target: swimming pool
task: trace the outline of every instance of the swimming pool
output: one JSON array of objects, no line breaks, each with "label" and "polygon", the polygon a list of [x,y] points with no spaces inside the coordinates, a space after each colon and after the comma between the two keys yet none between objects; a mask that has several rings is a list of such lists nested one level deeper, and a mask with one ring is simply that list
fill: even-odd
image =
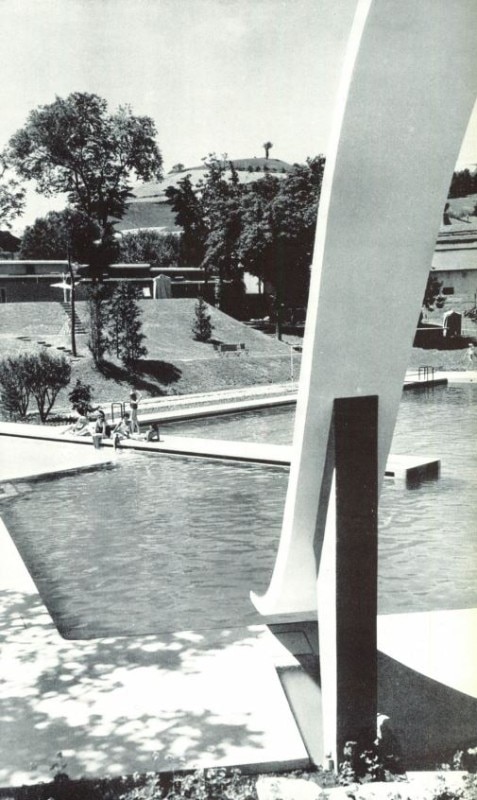
[{"label": "swimming pool", "polygon": [[[288,476],[286,469],[139,453],[123,452],[114,470],[98,470],[29,483],[26,491],[4,501],[0,512],[59,629],[68,638],[157,633],[174,630],[234,627],[261,621],[249,600],[249,589],[262,593],[268,585],[278,544]],[[409,490],[399,481],[386,481],[380,503],[379,564],[379,613],[477,606],[477,543],[475,535],[477,387],[468,385],[403,396],[392,449],[394,453],[433,455],[442,458],[441,478]],[[167,426],[173,433],[283,443],[291,441],[293,410],[276,409]]]}]

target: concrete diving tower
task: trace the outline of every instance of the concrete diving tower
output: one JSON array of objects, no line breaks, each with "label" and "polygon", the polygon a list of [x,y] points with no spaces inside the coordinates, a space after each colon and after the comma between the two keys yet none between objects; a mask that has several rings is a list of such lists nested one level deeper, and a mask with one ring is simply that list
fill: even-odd
[{"label": "concrete diving tower", "polygon": [[[475,31],[477,27],[476,0],[418,0],[361,0],[358,5],[343,72],[321,195],[301,371],[290,475],[280,543],[270,586],[264,596],[251,595],[256,608],[271,622],[288,614],[318,617],[325,748],[336,759],[346,738],[356,738],[360,729],[376,730],[376,677],[377,502],[391,443],[406,370],[448,188],[476,94]],[[334,491],[335,472],[339,498]]]}]

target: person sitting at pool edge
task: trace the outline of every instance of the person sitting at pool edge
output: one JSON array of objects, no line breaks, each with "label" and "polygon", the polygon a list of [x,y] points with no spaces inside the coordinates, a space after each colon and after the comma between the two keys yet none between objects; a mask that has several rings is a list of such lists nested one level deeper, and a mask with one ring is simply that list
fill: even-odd
[{"label": "person sitting at pool edge", "polygon": [[132,432],[131,427],[131,423],[129,413],[125,412],[113,430],[112,433],[114,440],[114,444],[115,450],[119,445],[120,441],[125,438],[130,438]]},{"label": "person sitting at pool edge", "polygon": [[151,424],[147,431],[146,430],[145,439],[149,442],[156,441],[160,442],[161,441],[160,437],[160,433],[158,423],[151,423]]},{"label": "person sitting at pool edge", "polygon": [[66,429],[62,431],[62,435],[69,434],[77,436],[84,436],[91,435],[91,429],[90,431],[88,420],[86,416],[80,415],[74,424],[70,425]]},{"label": "person sitting at pool edge", "polygon": [[151,424],[145,433],[131,433],[130,438],[136,440],[140,440],[150,442],[157,441],[161,441],[160,436],[158,423],[151,423]]},{"label": "person sitting at pool edge", "polygon": [[104,411],[99,406],[98,411],[98,415],[96,419],[95,428],[95,434],[102,434],[105,438],[109,438],[111,434],[111,426],[107,423]]}]

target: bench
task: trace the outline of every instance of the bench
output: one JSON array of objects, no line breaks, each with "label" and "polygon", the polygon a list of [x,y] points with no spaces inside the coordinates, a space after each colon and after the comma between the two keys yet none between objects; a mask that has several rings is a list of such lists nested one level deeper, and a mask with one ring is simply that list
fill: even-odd
[{"label": "bench", "polygon": [[246,345],[243,343],[234,344],[232,343],[214,343],[214,349],[220,353],[234,352],[238,354],[246,350]]}]

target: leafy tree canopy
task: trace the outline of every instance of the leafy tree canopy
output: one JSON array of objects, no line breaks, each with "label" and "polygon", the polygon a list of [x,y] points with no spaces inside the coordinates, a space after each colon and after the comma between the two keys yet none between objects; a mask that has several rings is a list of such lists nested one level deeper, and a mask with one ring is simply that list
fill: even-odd
[{"label": "leafy tree canopy", "polygon": [[167,187],[165,192],[167,200],[175,214],[175,221],[183,230],[181,246],[184,264],[188,266],[200,266],[204,257],[205,249],[205,239],[207,232],[204,208],[200,193],[194,189],[190,175],[186,175],[178,181],[177,187]]},{"label": "leafy tree canopy", "polygon": [[131,192],[130,180],[132,176],[145,181],[162,178],[162,157],[156,143],[156,128],[151,117],[133,115],[129,106],[120,107],[115,113],[110,114],[105,100],[94,94],[75,92],[64,99],[57,97],[54,102],[31,111],[24,126],[14,134],[9,143],[6,157],[22,178],[36,181],[38,191],[47,196],[59,193],[67,193],[69,202],[104,228],[111,217],[121,218],[124,214]]},{"label": "leafy tree canopy", "polygon": [[92,242],[99,237],[100,233],[99,227],[85,213],[72,209],[66,209],[58,212],[54,211],[50,212],[44,217],[36,219],[34,223],[26,228],[21,241],[20,258],[47,259],[65,259],[69,252],[72,259],[81,262],[88,261]]},{"label": "leafy tree canopy", "polygon": [[448,194],[449,198],[465,197],[469,195],[477,192],[477,170],[471,172],[467,167],[466,169],[454,172],[451,182]]},{"label": "leafy tree canopy", "polygon": [[25,191],[18,181],[8,173],[7,160],[5,154],[0,154],[0,224],[9,227],[14,219],[22,214],[25,204]]},{"label": "leafy tree canopy", "polygon": [[158,231],[150,230],[141,230],[134,233],[125,233],[119,241],[119,260],[129,263],[139,263],[144,262],[165,267],[176,265],[178,261],[181,248],[180,238],[173,234],[164,235]]},{"label": "leafy tree canopy", "polygon": [[305,302],[309,281],[309,274],[312,258],[319,200],[325,160],[321,155],[302,165],[295,165],[286,178],[281,180],[270,175],[249,185],[243,196],[242,228],[239,240],[239,255],[245,270],[274,285],[279,303],[286,301],[301,303]]},{"label": "leafy tree canopy", "polygon": [[264,177],[248,184],[240,182],[233,164],[217,158],[212,153],[205,162],[208,169],[204,179],[194,188],[188,174],[179,181],[177,187],[166,190],[169,202],[175,212],[175,222],[183,228],[182,242],[190,264],[203,266],[208,274],[219,279],[219,300],[225,283],[239,284],[243,272],[247,271],[273,285],[277,304],[284,302],[303,304],[307,295],[319,200],[325,161],[323,155],[309,160],[303,165],[297,165],[282,179],[266,171]]}]

